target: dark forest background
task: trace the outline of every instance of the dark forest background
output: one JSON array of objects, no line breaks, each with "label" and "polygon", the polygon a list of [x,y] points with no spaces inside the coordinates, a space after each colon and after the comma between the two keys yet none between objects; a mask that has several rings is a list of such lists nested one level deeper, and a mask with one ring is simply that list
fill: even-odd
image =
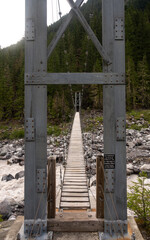
[{"label": "dark forest background", "polygon": [[[126,1],[125,14],[126,40],[126,79],[127,85],[126,89],[127,101],[127,110],[138,109],[146,109],[150,108],[150,0],[131,0]],[[102,60],[89,38],[76,18],[74,18],[56,48],[48,62],[48,72],[98,72],[102,71]],[[4,49],[0,49],[0,120],[13,119],[22,119],[24,115],[24,39],[16,44]],[[102,86],[96,85],[81,85],[77,86],[61,85],[56,86],[52,85],[48,87],[48,118],[51,119],[67,118],[73,108],[73,97],[75,91],[81,91],[83,95],[82,108],[85,109],[102,109]],[[82,6],[82,11],[88,22],[101,42],[102,38],[101,0],[90,0]],[[59,21],[48,27],[48,43],[50,42],[65,16]]]}]

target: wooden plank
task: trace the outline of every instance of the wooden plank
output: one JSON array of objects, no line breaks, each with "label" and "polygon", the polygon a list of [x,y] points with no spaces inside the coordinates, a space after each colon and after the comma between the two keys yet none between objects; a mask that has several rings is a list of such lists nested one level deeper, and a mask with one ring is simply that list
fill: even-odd
[{"label": "wooden plank", "polygon": [[83,173],[85,174],[85,170],[75,170],[77,169],[73,170],[68,170],[67,168],[66,173],[71,173],[69,174],[76,173],[80,173],[78,174]]},{"label": "wooden plank", "polygon": [[86,175],[85,174],[83,175],[73,175],[72,173],[72,177],[70,174],[69,177],[66,173],[65,176],[65,178],[68,179],[79,179],[83,180],[84,177],[86,180]]},{"label": "wooden plank", "polygon": [[47,199],[48,197],[47,203],[48,201],[48,218],[53,218],[55,217],[56,201],[56,197],[55,199],[56,193],[56,159],[54,157],[50,157],[52,158],[48,159],[48,195]]},{"label": "wooden plank", "polygon": [[62,192],[66,192],[73,193],[71,192],[76,193],[88,193],[88,192],[87,188],[79,188],[81,189],[77,188],[79,189],[73,188],[71,189],[66,187],[64,188],[63,188]]},{"label": "wooden plank", "polygon": [[74,178],[79,178],[77,177],[81,178],[79,177],[84,178],[82,177],[86,178],[86,175],[84,174],[78,174],[75,173],[71,174],[65,174],[65,178],[71,178],[69,177]]},{"label": "wooden plank", "polygon": [[68,232],[103,232],[104,230],[104,220],[102,219],[98,219],[95,217],[95,213],[89,212],[91,213],[84,212],[76,213],[70,212],[72,213],[63,212],[63,214],[57,214],[56,218],[52,219],[48,219],[47,224],[48,231]]},{"label": "wooden plank", "polygon": [[59,205],[63,208],[89,208],[90,206],[89,202],[61,202],[61,205]]},{"label": "wooden plank", "polygon": [[89,198],[87,197],[61,197],[61,202],[89,202]]},{"label": "wooden plank", "polygon": [[96,170],[97,168],[96,179],[96,217],[99,218],[104,218],[104,157],[102,156],[98,156],[97,159],[97,165]]},{"label": "wooden plank", "polygon": [[65,182],[73,182],[82,183],[80,182],[84,183],[88,183],[87,182],[86,178],[66,178],[65,176],[64,181]]},{"label": "wooden plank", "polygon": [[74,189],[78,189],[76,190],[82,189],[86,189],[87,191],[87,185],[82,185],[84,186],[78,185],[79,186],[73,185],[64,185],[63,187],[63,191],[65,189],[71,189],[69,190]]},{"label": "wooden plank", "polygon": [[65,183],[63,184],[65,188],[66,187],[68,186],[69,188],[76,187],[74,188],[85,187],[83,188],[87,187],[87,184],[85,183],[76,183],[70,182],[72,183],[67,182],[69,183]]},{"label": "wooden plank", "polygon": [[62,192],[62,195],[60,196],[65,197],[88,197],[89,196],[87,191],[87,193],[74,193],[66,192]]}]

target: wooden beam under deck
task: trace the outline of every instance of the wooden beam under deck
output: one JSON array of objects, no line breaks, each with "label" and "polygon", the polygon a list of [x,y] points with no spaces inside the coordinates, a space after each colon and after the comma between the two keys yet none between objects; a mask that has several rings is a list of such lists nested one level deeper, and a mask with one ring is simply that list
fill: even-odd
[{"label": "wooden beam under deck", "polygon": [[79,211],[81,212],[70,212],[56,213],[56,217],[51,219],[48,219],[47,225],[48,231],[67,232],[96,232],[98,231],[103,232],[104,230],[104,219],[97,219],[96,217],[96,213],[94,212],[85,212]]}]

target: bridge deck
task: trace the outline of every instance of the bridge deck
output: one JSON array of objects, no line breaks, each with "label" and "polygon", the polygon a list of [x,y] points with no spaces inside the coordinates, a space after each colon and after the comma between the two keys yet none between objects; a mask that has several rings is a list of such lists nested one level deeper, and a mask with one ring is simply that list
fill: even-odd
[{"label": "bridge deck", "polygon": [[62,192],[61,194],[60,209],[89,209],[90,207],[89,194],[88,195],[87,179],[85,169],[82,138],[80,122],[80,116],[78,112],[76,112],[74,120],[71,135],[70,143],[69,147],[68,154],[67,164],[64,177]]}]

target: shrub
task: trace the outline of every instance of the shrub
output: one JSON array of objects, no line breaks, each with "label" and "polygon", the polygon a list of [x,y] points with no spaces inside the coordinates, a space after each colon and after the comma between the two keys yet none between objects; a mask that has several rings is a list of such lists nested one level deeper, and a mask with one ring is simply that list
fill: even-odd
[{"label": "shrub", "polygon": [[0,216],[0,222],[2,222],[3,221],[2,216],[1,214]]},{"label": "shrub", "polygon": [[9,139],[17,139],[24,138],[24,129],[16,129],[12,131],[9,137]]},{"label": "shrub", "polygon": [[130,187],[131,193],[128,193],[128,207],[135,212],[135,213],[140,221],[141,219],[144,226],[149,226],[150,224],[150,189],[147,187],[150,187],[150,184],[146,184],[145,181],[147,177],[147,174],[145,173],[141,173],[140,176],[140,178],[138,178],[138,182],[133,182],[134,184],[134,186]]},{"label": "shrub", "polygon": [[55,126],[49,126],[47,129],[47,135],[51,135],[58,136],[61,134],[61,130],[58,126],[54,125]]}]

